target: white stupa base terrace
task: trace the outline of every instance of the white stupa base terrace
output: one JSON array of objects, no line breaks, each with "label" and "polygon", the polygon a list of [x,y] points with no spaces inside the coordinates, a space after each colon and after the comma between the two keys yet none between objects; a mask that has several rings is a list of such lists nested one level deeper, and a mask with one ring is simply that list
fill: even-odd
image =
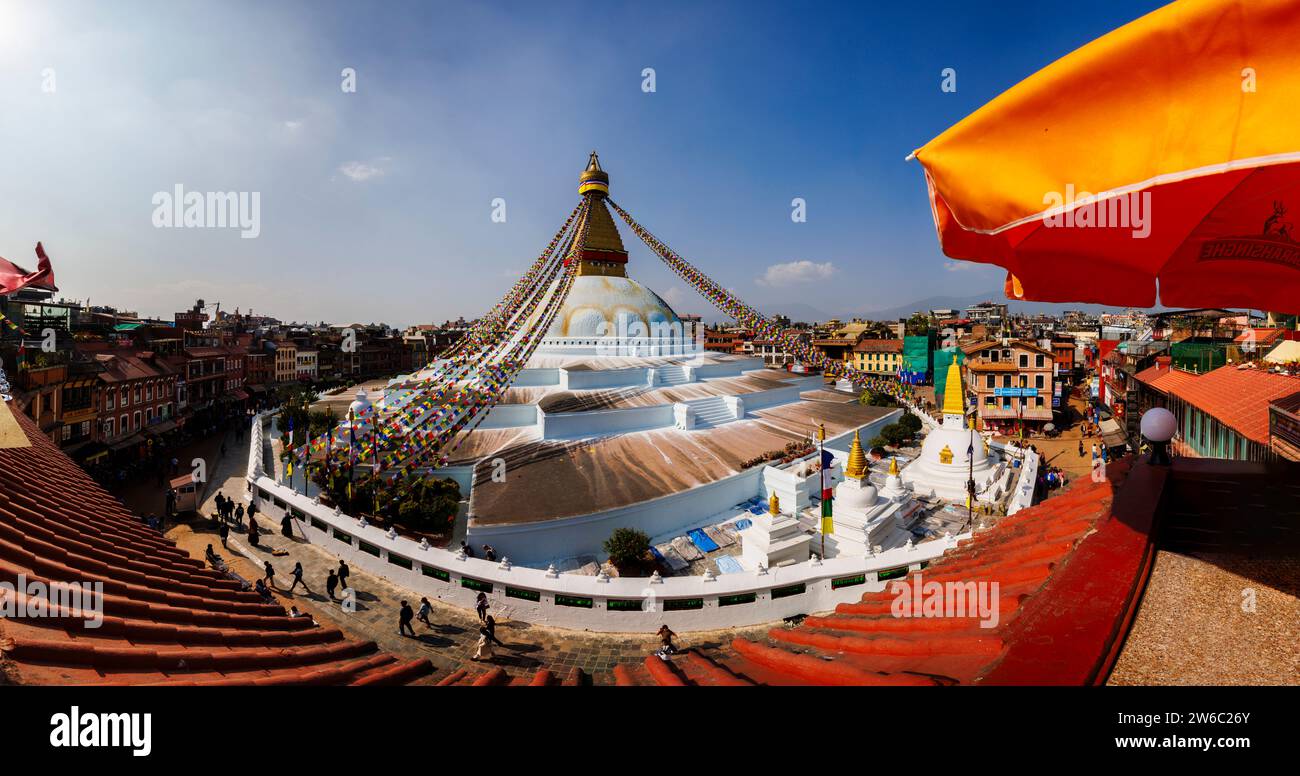
[{"label": "white stupa base terrace", "polygon": [[977,501],[996,504],[1007,493],[1014,476],[999,451],[990,448],[979,432],[967,427],[963,415],[946,414],[943,423],[926,434],[921,453],[901,471],[901,478],[918,498],[939,499],[964,503],[968,496],[968,482],[974,480]]}]

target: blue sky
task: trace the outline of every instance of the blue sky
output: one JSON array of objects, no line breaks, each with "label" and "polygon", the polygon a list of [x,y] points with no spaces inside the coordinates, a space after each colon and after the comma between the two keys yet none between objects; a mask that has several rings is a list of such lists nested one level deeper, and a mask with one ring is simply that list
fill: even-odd
[{"label": "blue sky", "polygon": [[[695,3],[171,2],[0,2],[0,202],[0,255],[31,267],[34,242],[43,239],[67,296],[166,316],[199,298],[297,320],[417,322],[476,315],[491,305],[545,244],[576,201],[576,177],[594,147],[612,177],[612,196],[667,243],[751,303],[764,307],[792,300],[835,312],[880,309],[935,295],[977,293],[1001,286],[1001,271],[946,261],[937,248],[920,168],[903,157],[1014,83],[1069,51],[1161,5],[1157,2],[1099,0],[1082,6],[1033,2],[890,4]],[[246,240],[234,229],[157,229],[151,224],[155,192],[186,190],[261,192],[261,234]],[[631,275],[663,294],[680,312],[714,313],[624,231],[632,253]],[[941,70],[957,71],[957,93],[940,91]],[[790,202],[806,199],[807,223],[792,223]],[[339,89],[344,67],[357,70],[356,93]],[[642,69],[655,68],[656,92],[642,92]],[[506,201],[506,223],[492,222],[492,200]]]}]

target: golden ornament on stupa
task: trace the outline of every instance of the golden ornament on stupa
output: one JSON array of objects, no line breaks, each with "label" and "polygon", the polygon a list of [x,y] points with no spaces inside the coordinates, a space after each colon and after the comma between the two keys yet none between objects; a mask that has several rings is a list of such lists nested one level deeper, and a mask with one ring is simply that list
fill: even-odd
[{"label": "golden ornament on stupa", "polygon": [[859,431],[855,429],[853,440],[844,472],[846,478],[861,480],[866,476],[868,466],[866,457],[859,438]]}]

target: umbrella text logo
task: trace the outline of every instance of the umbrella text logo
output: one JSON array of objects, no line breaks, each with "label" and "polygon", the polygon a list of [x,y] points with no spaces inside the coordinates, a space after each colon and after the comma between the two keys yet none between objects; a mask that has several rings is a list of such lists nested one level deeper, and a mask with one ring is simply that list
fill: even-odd
[{"label": "umbrella text logo", "polygon": [[1130,229],[1135,239],[1145,239],[1151,234],[1151,195],[1149,191],[1133,192],[1122,194],[1076,192],[1074,184],[1067,184],[1065,192],[1049,191],[1043,196],[1043,204],[1049,206],[1043,217],[1043,226],[1051,228],[1107,228]]}]

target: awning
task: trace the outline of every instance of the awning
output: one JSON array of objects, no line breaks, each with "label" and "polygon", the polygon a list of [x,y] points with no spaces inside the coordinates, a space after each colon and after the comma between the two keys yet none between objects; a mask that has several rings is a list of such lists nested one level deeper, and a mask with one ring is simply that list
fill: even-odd
[{"label": "awning", "polygon": [[1128,441],[1127,437],[1116,420],[1112,419],[1103,419],[1099,425],[1099,428],[1103,442],[1107,448],[1125,446]]},{"label": "awning", "polygon": [[166,433],[175,429],[177,425],[175,420],[169,419],[157,423],[145,429],[145,432],[156,435],[160,435]]},{"label": "awning", "polygon": [[111,445],[110,449],[115,452],[140,444],[143,440],[141,432],[138,432]]},{"label": "awning", "polygon": [[230,394],[230,395],[234,400],[239,401],[243,401],[249,399],[249,394],[243,389],[237,389]]}]

